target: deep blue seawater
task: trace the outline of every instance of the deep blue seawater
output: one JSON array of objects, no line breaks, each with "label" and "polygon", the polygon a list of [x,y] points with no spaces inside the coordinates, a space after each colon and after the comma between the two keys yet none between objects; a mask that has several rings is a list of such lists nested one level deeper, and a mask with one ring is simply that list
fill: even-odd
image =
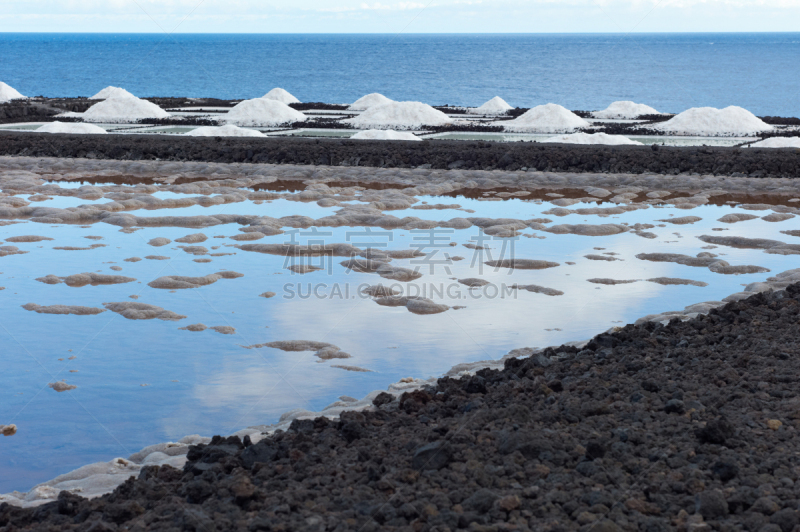
[{"label": "deep blue seawater", "polygon": [[259,97],[275,86],[283,87],[303,101],[349,103],[370,92],[380,92],[396,100],[416,100],[433,104],[478,105],[498,94],[514,106],[528,107],[552,101],[572,109],[597,110],[616,100],[634,100],[667,112],[679,112],[690,107],[740,105],[759,115],[800,116],[800,33],[700,34],[394,35],[290,34],[268,35],[240,34],[5,34],[0,34],[0,79],[28,96],[90,96],[108,85],[122,86],[138,96],[173,96],[233,98]]}]

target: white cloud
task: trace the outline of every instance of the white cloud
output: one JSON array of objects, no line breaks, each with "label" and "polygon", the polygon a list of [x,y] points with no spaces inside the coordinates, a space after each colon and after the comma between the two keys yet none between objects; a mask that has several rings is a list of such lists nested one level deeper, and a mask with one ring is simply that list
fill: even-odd
[{"label": "white cloud", "polygon": [[800,16],[800,0],[416,0],[296,0],[290,3],[277,0],[1,0],[3,7],[0,17],[0,31],[63,31],[65,26],[74,31],[142,32],[159,31],[158,25],[171,29],[188,16],[178,29],[183,32],[246,32],[265,33],[278,32],[311,33],[343,32],[347,33],[439,32],[535,33],[558,32],[699,31],[796,31],[796,21]]}]

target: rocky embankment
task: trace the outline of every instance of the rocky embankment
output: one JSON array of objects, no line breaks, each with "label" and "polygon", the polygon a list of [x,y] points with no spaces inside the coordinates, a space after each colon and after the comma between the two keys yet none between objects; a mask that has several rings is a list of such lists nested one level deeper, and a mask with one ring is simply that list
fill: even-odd
[{"label": "rocky embankment", "polygon": [[800,151],[792,149],[743,149],[720,147],[679,147],[549,145],[522,142],[512,143],[453,141],[440,140],[425,142],[393,142],[340,139],[320,139],[200,137],[145,135],[40,135],[29,133],[0,133],[0,155],[15,156],[127,160],[196,161],[227,163],[256,163],[364,167],[430,168],[441,169],[616,173],[695,174],[711,174],[738,177],[779,177],[794,178],[800,176]]},{"label": "rocky embankment", "polygon": [[800,469],[796,461],[800,446],[797,430],[800,401],[795,383],[799,369],[797,325],[800,320],[800,283],[781,291],[761,293],[684,322],[634,324],[594,338],[582,350],[564,345],[524,359],[508,358],[502,371],[486,369],[464,379],[441,378],[435,387],[407,393],[396,399],[387,393],[377,396],[373,411],[343,413],[340,419],[295,420],[289,429],[257,441],[215,437],[211,444],[192,447],[184,469],[146,467],[111,494],[90,501],[63,491],[59,501],[31,509],[0,505],[0,530],[459,530],[735,530],[789,532],[800,524]]}]

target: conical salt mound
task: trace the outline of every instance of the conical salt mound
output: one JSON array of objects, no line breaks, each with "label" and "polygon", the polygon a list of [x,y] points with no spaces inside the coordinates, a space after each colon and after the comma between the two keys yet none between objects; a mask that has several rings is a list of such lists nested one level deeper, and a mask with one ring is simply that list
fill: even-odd
[{"label": "conical salt mound", "polygon": [[106,130],[92,124],[82,123],[64,123],[56,121],[44,125],[38,128],[35,132],[46,133],[81,134],[107,134]]},{"label": "conical salt mound", "polygon": [[162,109],[157,105],[148,101],[131,96],[124,96],[109,98],[94,105],[81,115],[85,121],[92,122],[101,122],[116,123],[135,122],[139,120],[149,119],[170,118],[169,113]]},{"label": "conical salt mound", "polygon": [[593,112],[592,116],[596,118],[605,119],[635,119],[643,115],[651,115],[662,114],[655,109],[644,104],[640,104],[630,101],[616,101],[609,105],[605,110]]},{"label": "conical salt mound", "polygon": [[225,115],[219,121],[240,126],[260,127],[271,127],[296,122],[301,122],[307,120],[306,115],[291,108],[286,104],[273,99],[258,98],[243,101],[236,105]]},{"label": "conical salt mound", "polygon": [[426,104],[418,102],[393,102],[371,107],[358,116],[341,121],[359,128],[367,128],[416,129],[427,126],[438,126],[450,124],[451,120],[447,115]]},{"label": "conical salt mound", "polygon": [[123,88],[108,86],[90,98],[88,99],[95,100],[105,100],[110,98],[119,97],[133,97],[135,96]]},{"label": "conical salt mound", "polygon": [[589,127],[590,123],[560,105],[550,103],[532,108],[514,120],[497,122],[493,124],[503,126],[506,131],[519,132],[567,133],[582,128]]},{"label": "conical salt mound", "polygon": [[217,136],[236,137],[267,137],[262,133],[256,130],[241,128],[234,125],[226,125],[222,126],[207,126],[197,128],[185,134],[189,136],[215,137]]},{"label": "conical salt mound", "polygon": [[301,103],[299,100],[287,91],[281,88],[274,88],[262,97],[266,99],[275,100],[281,102],[287,105],[294,103]]},{"label": "conical salt mound", "polygon": [[692,108],[681,113],[667,121],[650,127],[656,130],[686,135],[709,136],[751,136],[774,128],[743,108],[735,106],[730,106],[720,110],[710,107]]},{"label": "conical salt mound", "polygon": [[492,115],[497,115],[504,114],[509,110],[514,108],[504,100],[498,96],[496,96],[477,108],[471,108],[466,111],[471,114]]},{"label": "conical salt mound", "polygon": [[371,130],[360,131],[351,137],[351,139],[378,140],[395,140],[418,141],[423,140],[410,132],[399,132],[392,130],[377,130],[373,129]]},{"label": "conical salt mound", "polygon": [[600,144],[601,145],[644,145],[641,143],[630,139],[622,135],[611,135],[604,133],[596,133],[592,134],[582,133],[574,133],[550,137],[541,142],[550,143],[577,144],[590,145]]},{"label": "conical salt mound", "polygon": [[3,82],[0,82],[0,103],[2,103],[17,99],[24,99],[27,98],[10,86]]},{"label": "conical salt mound", "polygon": [[359,99],[347,108],[349,110],[362,111],[377,105],[381,105],[394,102],[392,100],[379,93],[371,93]]}]

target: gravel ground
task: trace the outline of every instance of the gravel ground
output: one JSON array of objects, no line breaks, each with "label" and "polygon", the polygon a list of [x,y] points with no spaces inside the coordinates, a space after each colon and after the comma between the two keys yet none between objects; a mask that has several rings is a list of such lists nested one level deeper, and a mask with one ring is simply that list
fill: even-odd
[{"label": "gravel ground", "polygon": [[454,141],[437,140],[420,142],[351,140],[347,139],[234,138],[214,137],[209,138],[148,135],[64,135],[25,133],[0,133],[0,155],[125,160],[197,161],[227,163],[260,163],[335,166],[345,166],[489,170],[534,170],[550,172],[564,172],[686,174],[711,174],[738,177],[800,177],[800,151],[793,149],[746,149],[715,147],[594,146]]},{"label": "gravel ground", "polygon": [[377,397],[372,411],[345,413],[336,422],[323,418],[293,422],[291,428],[252,444],[249,439],[215,437],[211,444],[192,447],[184,470],[149,467],[108,495],[90,501],[63,491],[60,500],[32,510],[0,505],[0,530],[317,530],[595,530],[740,530],[774,532],[798,530],[800,497],[797,426],[800,421],[800,401],[795,384],[799,368],[797,327],[800,322],[800,283],[781,291],[763,293],[722,307],[690,321],[626,326],[616,332],[595,337],[584,349],[562,346],[528,358],[510,358],[502,371],[484,370],[461,380],[441,378],[435,387],[405,394],[395,401],[387,393]]}]

